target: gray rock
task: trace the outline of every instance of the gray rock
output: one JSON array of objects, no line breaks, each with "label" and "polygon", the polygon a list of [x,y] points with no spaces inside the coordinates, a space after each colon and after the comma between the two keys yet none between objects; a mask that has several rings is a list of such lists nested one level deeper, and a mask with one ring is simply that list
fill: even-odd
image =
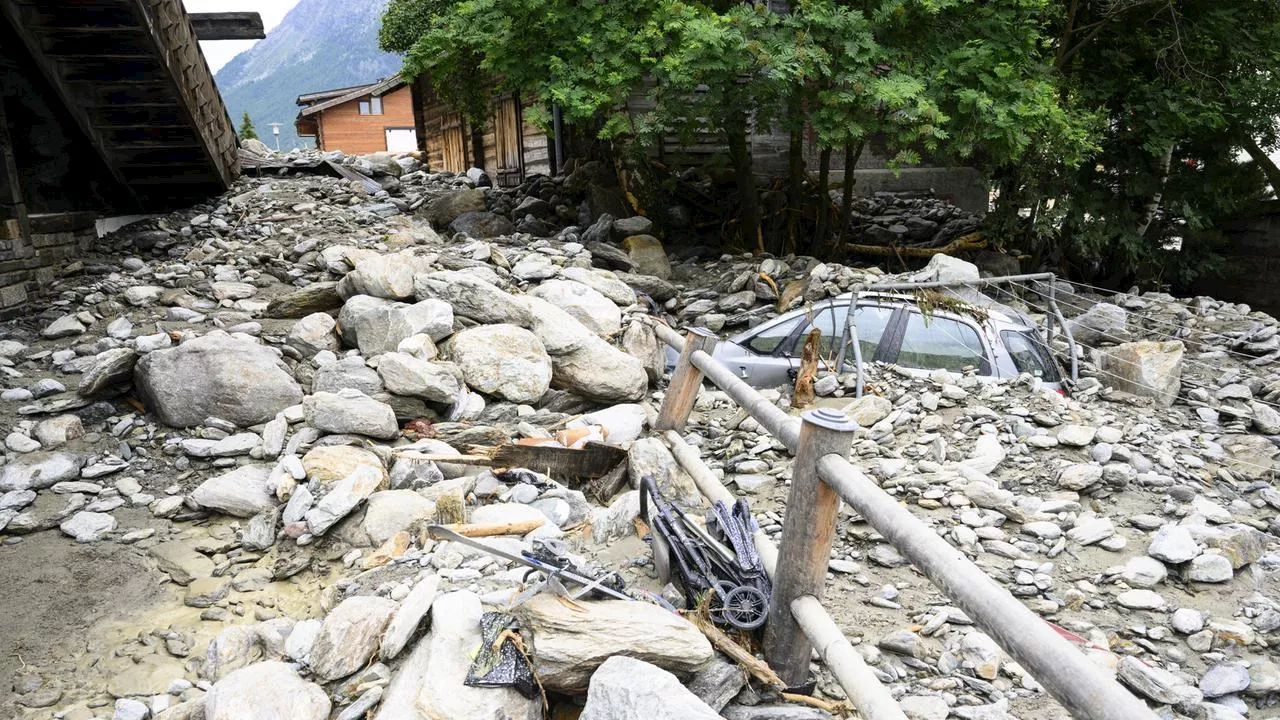
[{"label": "gray rock", "polygon": [[179,585],[188,585],[197,578],[207,577],[212,574],[214,566],[211,560],[205,556],[196,552],[186,543],[179,541],[171,541],[158,544],[149,549],[149,553],[156,562],[160,570],[169,575],[173,582]]},{"label": "gray rock", "polygon": [[1122,607],[1141,610],[1155,610],[1165,606],[1165,601],[1160,595],[1152,591],[1143,589],[1136,589],[1123,592],[1117,596],[1116,600]]},{"label": "gray rock", "polygon": [[71,314],[60,317],[41,331],[41,336],[47,339],[55,339],[82,334],[87,329],[80,322],[75,314]]},{"label": "gray rock", "polygon": [[701,509],[703,503],[701,495],[692,479],[681,468],[668,448],[657,438],[649,437],[634,441],[628,451],[628,473],[634,487],[638,487],[641,479],[647,476],[653,477],[659,490],[663,496],[689,510]]},{"label": "gray rock", "polygon": [[463,213],[454,219],[448,226],[452,232],[461,233],[473,238],[486,239],[509,235],[515,232],[515,226],[507,219],[494,213],[485,211]]},{"label": "gray rock", "polygon": [[336,351],[341,346],[336,332],[337,324],[334,318],[326,313],[315,313],[298,320],[288,334],[286,343],[301,353],[303,357],[311,357],[324,350]]},{"label": "gray rock", "polygon": [[935,695],[913,695],[902,697],[898,703],[908,720],[945,720],[949,712],[949,706],[943,697]]},{"label": "gray rock", "polygon": [[146,720],[151,716],[150,709],[146,704],[129,698],[116,699],[112,720]]},{"label": "gray rock", "polygon": [[173,349],[153,351],[138,360],[134,373],[135,383],[147,404],[165,424],[177,427],[194,427],[213,415],[245,428],[268,421],[283,409],[302,401],[302,390],[279,358],[267,347],[245,338],[232,336],[220,331],[212,331],[207,335],[190,340]]},{"label": "gray rock", "polygon": [[1081,491],[1094,486],[1102,480],[1103,468],[1093,464],[1073,464],[1065,468],[1059,473],[1058,480],[1059,487],[1070,490]]},{"label": "gray rock", "polygon": [[651,385],[661,380],[665,372],[665,346],[657,338],[653,329],[643,322],[636,320],[629,323],[623,335],[622,342],[622,350],[641,362]]},{"label": "gray rock", "polygon": [[1189,635],[1197,633],[1204,629],[1205,622],[1204,617],[1200,611],[1189,608],[1179,608],[1171,615],[1170,622],[1172,628],[1176,631],[1185,635]]},{"label": "gray rock", "polygon": [[673,674],[648,663],[625,656],[617,656],[605,660],[591,677],[587,698],[580,720],[721,720],[716,711],[683,686]]},{"label": "gray rock", "polygon": [[1168,572],[1166,566],[1160,561],[1146,555],[1141,555],[1131,558],[1125,565],[1121,577],[1131,586],[1142,588],[1148,588],[1156,586],[1166,579]]},{"label": "gray rock", "polygon": [[461,388],[461,382],[449,366],[425,361],[408,354],[397,352],[391,352],[380,356],[377,372],[387,390],[400,395],[419,397],[430,402],[451,404],[457,396]]},{"label": "gray rock", "polygon": [[1243,691],[1250,686],[1250,677],[1248,669],[1242,665],[1234,663],[1219,663],[1209,668],[1199,681],[1199,687],[1206,698],[1215,698]]},{"label": "gray rock", "polygon": [[60,530],[65,534],[72,537],[79,543],[88,543],[96,541],[106,534],[116,529],[117,525],[116,519],[111,515],[103,513],[82,511],[72,516],[60,525]]},{"label": "gray rock", "polygon": [[533,403],[545,394],[552,380],[552,363],[543,344],[533,333],[514,325],[488,325],[474,328],[456,334],[449,344],[449,353],[461,370],[468,386],[480,392],[518,403]]},{"label": "gray rock", "polygon": [[309,664],[313,673],[322,680],[330,681],[345,677],[364,667],[377,650],[380,638],[398,607],[395,602],[385,598],[369,596],[355,596],[345,599],[326,616],[309,654]]},{"label": "gray rock", "polygon": [[0,469],[0,492],[7,492],[17,490],[37,490],[46,489],[60,482],[77,479],[85,462],[84,458],[68,452],[33,452],[12,459]]},{"label": "gray rock", "polygon": [[472,275],[459,271],[448,271],[439,273],[421,274],[415,277],[415,293],[418,300],[437,299],[449,304],[455,314],[486,324],[508,323],[522,327],[529,327],[533,320],[527,308],[514,297],[491,284]]},{"label": "gray rock", "polygon": [[[834,720],[833,716],[819,709],[792,704],[762,704],[750,706],[736,704],[725,707],[721,715],[726,720]],[[997,718],[993,717],[988,720],[1008,720],[1005,718]]]},{"label": "gray rock", "polygon": [[371,398],[356,390],[345,389],[335,393],[320,392],[306,398],[303,402],[306,422],[313,427],[329,433],[362,435],[382,439],[393,439],[399,432],[394,410],[390,406]]},{"label": "gray rock", "polygon": [[265,312],[265,317],[291,319],[301,318],[316,312],[323,312],[340,308],[344,302],[337,290],[337,282],[314,282],[307,286],[271,300]]},{"label": "gray rock", "polygon": [[368,496],[365,511],[353,525],[349,532],[344,525],[340,536],[354,546],[379,547],[400,532],[408,530],[415,521],[430,520],[434,515],[436,504],[411,490],[386,490],[372,493]]},{"label": "gray rock", "polygon": [[1161,668],[1150,665],[1133,656],[1124,656],[1119,663],[1118,678],[1141,695],[1158,703],[1171,704],[1177,703],[1183,696],[1186,685],[1173,674]]},{"label": "gray rock", "polygon": [[426,216],[434,227],[442,230],[446,228],[462,213],[482,211],[486,209],[485,191],[478,189],[468,189],[454,192],[438,198],[427,205]]},{"label": "gray rock", "polygon": [[1076,341],[1087,345],[1096,347],[1104,343],[1121,343],[1130,339],[1127,329],[1127,312],[1121,307],[1108,303],[1097,303],[1084,313],[1069,321],[1068,324]]},{"label": "gray rock", "polygon": [[1148,555],[1170,564],[1180,564],[1191,560],[1201,554],[1201,550],[1188,528],[1178,525],[1169,525],[1162,528],[1156,532],[1148,548]]},{"label": "gray rock", "polygon": [[204,716],[207,720],[327,720],[332,706],[323,688],[301,679],[289,665],[281,662],[268,661],[250,665],[230,673],[214,684],[205,697]]},{"label": "gray rock", "polygon": [[1193,558],[1187,570],[1187,578],[1193,581],[1207,583],[1225,583],[1233,579],[1234,571],[1230,560],[1224,556],[1216,553],[1206,553]]},{"label": "gray rock", "polygon": [[[717,655],[708,666],[694,675],[687,685],[689,691],[717,712],[724,708],[742,689],[746,683],[745,673],[739,666]],[[593,675],[592,684],[597,676]]]},{"label": "gray rock", "polygon": [[641,361],[622,351],[592,332],[566,312],[539,298],[525,295],[522,299],[534,318],[532,329],[551,357],[553,366],[553,384],[587,399],[602,403],[635,402],[643,398],[648,382],[648,375]]},{"label": "gray rock", "polygon": [[398,656],[412,637],[438,595],[440,580],[437,575],[429,575],[418,582],[400,604],[395,613],[389,622],[380,642],[379,655],[384,662],[389,662]]},{"label": "gray rock", "polygon": [[239,517],[249,517],[274,509],[276,502],[269,488],[270,467],[265,465],[245,465],[222,475],[206,480],[191,493],[190,500],[203,508]]},{"label": "gray rock", "polygon": [[76,392],[83,397],[91,397],[101,393],[115,386],[129,382],[133,376],[133,371],[139,354],[131,348],[114,348],[102,352],[97,355],[93,364],[82,376]]},{"label": "gray rock", "polygon": [[689,622],[655,605],[617,601],[599,601],[584,604],[585,612],[570,609],[549,595],[541,594],[526,602],[517,612],[529,637],[535,672],[547,689],[559,692],[579,692],[586,688],[591,674],[608,658],[620,655],[642,660],[672,672],[687,676],[704,668],[714,656],[714,651],[705,637]]},{"label": "gray rock", "polygon": [[371,255],[357,261],[352,271],[347,274],[339,284],[338,292],[345,297],[364,295],[394,300],[406,300],[414,297],[414,276],[421,272],[431,272],[435,257],[415,254],[411,249],[385,255]]},{"label": "gray rock", "polygon": [[511,687],[483,688],[467,686],[463,682],[474,659],[475,650],[482,643],[479,626],[482,610],[479,596],[463,591],[439,595],[431,606],[431,629],[417,645],[407,661],[401,666],[388,688],[375,720],[419,720],[423,718],[448,718],[452,720],[540,720],[543,716],[540,698],[526,699]]},{"label": "gray rock", "polygon": [[356,295],[347,300],[338,316],[338,323],[344,344],[360,349],[361,354],[369,357],[397,350],[400,343],[417,334],[427,334],[435,341],[441,340],[453,332],[453,307],[436,299],[410,304],[364,295]]},{"label": "gray rock", "polygon": [[603,295],[619,306],[624,307],[634,304],[637,300],[635,291],[612,272],[605,270],[574,267],[561,268],[560,275],[563,279],[575,281],[584,284]]},{"label": "gray rock", "polygon": [[353,389],[371,397],[384,391],[383,383],[376,370],[368,366],[362,357],[345,357],[336,362],[325,365],[317,369],[312,384],[312,392],[316,393],[323,392],[336,393],[344,389]]},{"label": "gray rock", "polygon": [[530,293],[560,308],[576,319],[593,332],[599,335],[611,336],[621,332],[621,313],[617,305],[611,300],[585,284],[569,280],[547,280]]},{"label": "gray rock", "polygon": [[634,216],[626,218],[621,218],[613,221],[611,231],[614,239],[620,241],[628,237],[636,235],[646,235],[651,233],[653,227],[653,223],[649,218],[642,216]]}]

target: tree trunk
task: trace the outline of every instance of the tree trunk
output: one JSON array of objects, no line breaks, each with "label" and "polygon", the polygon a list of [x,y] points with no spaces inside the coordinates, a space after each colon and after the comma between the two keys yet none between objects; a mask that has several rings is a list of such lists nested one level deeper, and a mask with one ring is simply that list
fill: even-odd
[{"label": "tree trunk", "polygon": [[753,248],[757,254],[762,254],[764,249],[760,226],[759,198],[756,191],[751,156],[747,143],[746,119],[740,114],[729,114],[730,121],[725,129],[727,146],[733,167],[741,205],[740,216],[740,235],[745,248]]},{"label": "tree trunk", "polygon": [[828,231],[830,211],[829,185],[830,177],[830,162],[832,151],[831,147],[824,147],[820,153],[819,175],[817,192],[818,198],[815,233],[811,247],[821,247],[825,245]]},{"label": "tree trunk", "polygon": [[841,212],[840,217],[840,231],[838,235],[839,240],[842,244],[848,236],[852,210],[851,206],[854,188],[856,181],[855,172],[857,163],[862,153],[865,142],[861,140],[856,143],[846,142],[844,150],[844,165]]},{"label": "tree trunk", "polygon": [[1275,195],[1280,198],[1280,168],[1262,149],[1251,135],[1246,134],[1243,139],[1243,145],[1245,150],[1258,165],[1265,175]]},{"label": "tree trunk", "polygon": [[818,348],[821,331],[815,327],[808,335],[804,343],[800,365],[795,384],[791,404],[792,408],[803,408],[813,403],[816,398],[814,384],[817,370]]},{"label": "tree trunk", "polygon": [[788,175],[789,181],[786,220],[786,236],[789,247],[784,249],[794,251],[797,247],[800,215],[803,202],[803,182],[804,178],[803,137],[804,132],[802,91],[798,89],[792,93],[788,103],[788,119],[791,125],[788,153]]},{"label": "tree trunk", "polygon": [[1141,221],[1135,229],[1138,236],[1143,238],[1154,219],[1162,201],[1163,191],[1169,175],[1173,150],[1173,146],[1171,142],[1161,157],[1159,166],[1160,174],[1159,187],[1146,204]]}]

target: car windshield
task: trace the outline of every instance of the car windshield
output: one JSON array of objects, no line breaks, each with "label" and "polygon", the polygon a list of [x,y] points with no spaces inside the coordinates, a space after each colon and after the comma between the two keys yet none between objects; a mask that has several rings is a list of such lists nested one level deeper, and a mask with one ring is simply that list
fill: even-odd
[{"label": "car windshield", "polygon": [[1033,330],[1021,331],[1005,330],[1001,332],[1001,338],[1019,373],[1028,373],[1047,382],[1057,383],[1061,380],[1060,374],[1048,351]]},{"label": "car windshield", "polygon": [[976,367],[983,374],[990,374],[989,364],[984,363],[985,356],[982,343],[976,330],[963,322],[953,319],[934,316],[926,317],[921,313],[912,311],[908,320],[896,362],[903,367],[922,369],[943,369],[959,373],[968,367]]}]

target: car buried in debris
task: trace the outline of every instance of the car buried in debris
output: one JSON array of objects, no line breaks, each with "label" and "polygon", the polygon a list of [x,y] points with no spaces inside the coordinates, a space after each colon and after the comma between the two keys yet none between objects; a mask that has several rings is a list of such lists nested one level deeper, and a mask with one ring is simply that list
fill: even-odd
[{"label": "car buried in debris", "polygon": [[712,356],[753,387],[774,387],[795,381],[805,340],[815,328],[818,332],[819,369],[856,373],[862,364],[876,362],[891,364],[910,374],[926,375],[939,369],[955,372],[972,372],[981,380],[1013,379],[1024,373],[1039,379],[1048,388],[1065,394],[1068,383],[1044,339],[1052,332],[1052,324],[1042,332],[1030,318],[1016,310],[972,293],[984,301],[972,302],[930,291],[913,293],[864,291],[846,294],[781,315],[718,343]]}]

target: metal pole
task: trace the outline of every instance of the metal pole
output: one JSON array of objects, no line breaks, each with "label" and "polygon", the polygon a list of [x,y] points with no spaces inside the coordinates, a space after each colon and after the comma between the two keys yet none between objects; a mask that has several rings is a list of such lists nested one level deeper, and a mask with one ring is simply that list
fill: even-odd
[{"label": "metal pole", "polygon": [[1079,720],[1156,720],[1156,714],[1079,651],[1027,607],[839,455],[829,454],[818,461],[819,476],[986,632]]},{"label": "metal pole", "polygon": [[819,479],[817,462],[829,454],[845,458],[850,451],[853,431],[859,427],[841,412],[828,409],[804,411],[793,469],[780,545],[777,570],[763,642],[766,660],[789,687],[801,686],[807,682],[812,644],[791,615],[791,602],[803,596],[822,597],[835,533],[839,499],[836,493]]},{"label": "metal pole", "polygon": [[557,104],[552,107],[553,113],[553,127],[555,158],[555,166],[553,169],[553,174],[559,174],[565,165],[563,132],[564,128],[563,121],[563,113],[560,106]]},{"label": "metal pole", "polygon": [[732,398],[769,432],[793,452],[797,450],[800,433],[800,421],[766,400],[754,389],[738,378],[727,368],[705,352],[697,351],[690,354],[690,359],[693,365],[702,371],[705,376]]},{"label": "metal pole", "polygon": [[1017,282],[1026,282],[1040,280],[1053,280],[1056,276],[1052,273],[1037,273],[1033,274],[1002,276],[967,280],[912,282],[892,282],[867,285],[863,289],[869,291],[881,291],[908,290],[953,287],[981,287],[989,285]]},{"label": "metal pole", "polygon": [[870,720],[907,720],[903,711],[884,685],[880,683],[862,657],[847,639],[817,598],[810,596],[796,598],[790,605],[790,612],[848,696],[859,715]]}]

